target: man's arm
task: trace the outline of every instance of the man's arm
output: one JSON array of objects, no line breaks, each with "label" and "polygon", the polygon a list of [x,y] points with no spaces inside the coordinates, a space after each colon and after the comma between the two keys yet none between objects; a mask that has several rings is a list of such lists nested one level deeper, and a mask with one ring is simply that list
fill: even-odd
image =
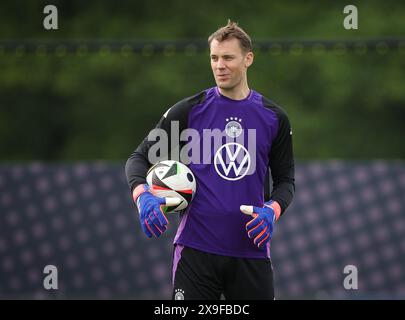
[{"label": "man's arm", "polygon": [[[165,131],[167,135],[167,148],[162,148],[167,150],[167,154],[159,154],[159,161],[165,159],[171,159],[171,149],[180,148],[179,141],[175,141],[175,145],[171,145],[171,128],[172,122],[177,121],[178,123],[179,133],[188,127],[188,116],[193,106],[194,106],[202,102],[205,96],[205,92],[203,91],[191,97],[186,98],[180,101],[173,106],[165,113],[156,126],[155,129],[161,129]],[[152,141],[148,139],[149,134],[131,155],[126,163],[125,170],[127,179],[131,192],[138,186],[146,183],[146,173],[153,164],[148,157],[149,151],[158,141]]]},{"label": "man's arm", "polygon": [[[269,200],[265,199],[264,207],[259,207],[248,205],[241,205],[240,210],[244,213],[253,217],[246,225],[246,229],[249,238],[253,239],[254,244],[259,248],[266,248],[267,244],[270,240],[272,236],[274,228],[274,224],[284,212],[291,202],[295,192],[294,173],[294,164],[292,144],[292,130],[287,116],[285,112],[271,101],[264,98],[263,105],[275,112],[278,119],[278,125],[276,137],[273,139],[271,149],[269,156],[269,168],[271,172],[273,183],[273,188]],[[270,191],[268,171],[265,180],[264,193],[266,198],[268,198]]]},{"label": "man's arm", "polygon": [[287,115],[281,108],[277,108],[276,111],[279,121],[278,133],[272,145],[269,162],[273,183],[273,188],[269,199],[279,203],[281,211],[280,215],[284,212],[291,202],[293,198],[295,190],[295,177],[294,179],[295,170],[293,154],[292,137],[292,129]]},{"label": "man's arm", "polygon": [[171,131],[174,123],[174,130],[178,130],[178,134],[188,126],[188,115],[193,105],[194,100],[189,98],[181,101],[168,110],[162,117],[157,125],[142,142],[129,158],[126,163],[125,170],[127,179],[131,192],[134,201],[138,210],[141,227],[147,237],[158,237],[166,231],[169,222],[165,215],[164,210],[164,206],[178,205],[182,200],[170,198],[161,198],[154,196],[146,182],[146,176],[149,169],[153,164],[162,160],[171,158],[172,149],[180,148],[180,142],[178,138],[171,142],[171,136],[175,133]]},{"label": "man's arm", "polygon": [[[137,148],[130,156],[126,162],[125,171],[127,179],[131,192],[139,185],[146,183],[146,174],[149,169],[153,164],[149,161],[148,156],[149,149],[157,142],[148,140],[149,134],[141,143]],[[155,129],[162,129],[169,133],[170,129],[170,123],[168,127],[165,116],[163,116],[158,123]]]}]

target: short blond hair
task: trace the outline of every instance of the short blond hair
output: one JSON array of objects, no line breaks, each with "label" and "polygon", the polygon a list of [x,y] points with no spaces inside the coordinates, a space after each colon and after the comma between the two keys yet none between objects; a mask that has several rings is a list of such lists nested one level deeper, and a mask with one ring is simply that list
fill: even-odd
[{"label": "short blond hair", "polygon": [[243,29],[239,27],[237,22],[234,22],[229,19],[227,25],[220,28],[208,37],[208,44],[210,48],[211,43],[214,39],[220,42],[224,41],[228,39],[236,38],[239,42],[241,49],[245,53],[252,51],[252,42],[250,37]]}]

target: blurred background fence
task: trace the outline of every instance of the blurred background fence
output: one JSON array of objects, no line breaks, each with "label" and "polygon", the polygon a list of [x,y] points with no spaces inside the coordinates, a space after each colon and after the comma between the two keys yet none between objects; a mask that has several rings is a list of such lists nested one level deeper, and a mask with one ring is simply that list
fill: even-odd
[{"label": "blurred background fence", "polygon": [[[214,85],[205,40],[217,28],[225,24],[228,18],[235,20],[252,36],[255,49],[255,61],[248,74],[250,86],[282,106],[288,113],[294,132],[294,150],[297,161],[297,194],[285,217],[280,222],[273,242],[276,288],[280,298],[365,297],[404,297],[404,220],[405,48],[405,4],[398,1],[352,1],[359,13],[358,30],[346,30],[343,26],[345,2],[293,1],[208,1],[193,3],[177,0],[168,2],[158,1],[83,2],[78,0],[45,2],[15,0],[0,3],[0,297],[129,297],[142,299],[168,296],[170,288],[170,255],[175,219],[169,232],[159,241],[150,241],[141,236],[124,179],[123,165],[127,157],[168,108],[179,100]],[[61,290],[48,292],[42,288],[43,266],[54,263],[60,270]],[[359,266],[359,290],[350,293],[342,289],[342,268],[349,263]],[[45,30],[43,7],[54,4],[58,10],[58,30]]]}]

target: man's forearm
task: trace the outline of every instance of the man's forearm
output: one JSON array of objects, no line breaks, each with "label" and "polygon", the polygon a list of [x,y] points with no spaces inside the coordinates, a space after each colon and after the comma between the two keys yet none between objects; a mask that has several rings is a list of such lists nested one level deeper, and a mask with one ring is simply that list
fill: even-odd
[{"label": "man's forearm", "polygon": [[125,171],[128,184],[132,193],[135,188],[139,185],[146,183],[146,176],[148,169],[149,171],[150,166],[149,162],[145,156],[137,150],[130,157],[126,162]]}]

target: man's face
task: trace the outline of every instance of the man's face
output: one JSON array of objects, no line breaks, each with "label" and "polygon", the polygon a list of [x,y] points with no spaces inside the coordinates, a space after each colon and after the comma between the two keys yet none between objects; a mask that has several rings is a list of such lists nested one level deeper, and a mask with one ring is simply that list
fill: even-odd
[{"label": "man's face", "polygon": [[216,39],[212,40],[210,47],[210,55],[211,65],[217,86],[222,89],[226,90],[230,90],[238,86],[246,76],[247,68],[253,63],[253,56],[252,52],[244,53],[240,47],[238,39],[233,38],[220,42]]}]

